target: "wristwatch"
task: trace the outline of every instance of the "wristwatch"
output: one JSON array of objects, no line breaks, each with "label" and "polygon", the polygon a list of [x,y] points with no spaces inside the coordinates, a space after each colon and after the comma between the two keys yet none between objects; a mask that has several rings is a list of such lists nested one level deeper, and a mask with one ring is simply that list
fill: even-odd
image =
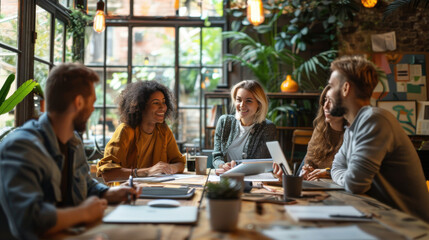
[{"label": "wristwatch", "polygon": [[138,177],[137,172],[137,168],[134,168],[134,177]]},{"label": "wristwatch", "polygon": [[330,177],[331,175],[331,169],[329,168],[325,168],[326,172]]}]

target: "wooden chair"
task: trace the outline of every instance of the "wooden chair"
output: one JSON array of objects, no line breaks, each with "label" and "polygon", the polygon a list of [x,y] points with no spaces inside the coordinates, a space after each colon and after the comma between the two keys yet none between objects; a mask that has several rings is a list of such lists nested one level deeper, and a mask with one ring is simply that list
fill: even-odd
[{"label": "wooden chair", "polygon": [[310,141],[313,131],[314,130],[304,130],[296,129],[293,131],[292,142],[292,146],[290,162],[294,163],[293,162],[293,160],[295,144],[302,145],[308,145],[309,140]]}]

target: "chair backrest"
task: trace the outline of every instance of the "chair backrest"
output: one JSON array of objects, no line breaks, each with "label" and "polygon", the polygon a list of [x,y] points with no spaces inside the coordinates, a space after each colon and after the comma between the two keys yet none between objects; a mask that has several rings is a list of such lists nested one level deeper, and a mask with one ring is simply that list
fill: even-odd
[{"label": "chair backrest", "polygon": [[307,145],[311,138],[313,131],[314,130],[305,130],[295,129],[293,132],[292,143],[297,144],[303,145]]}]

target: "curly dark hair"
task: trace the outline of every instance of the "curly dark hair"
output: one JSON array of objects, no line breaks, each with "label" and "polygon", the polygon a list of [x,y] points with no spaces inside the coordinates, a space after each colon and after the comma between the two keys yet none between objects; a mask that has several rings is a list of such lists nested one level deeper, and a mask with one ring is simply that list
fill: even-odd
[{"label": "curly dark hair", "polygon": [[172,94],[168,88],[160,83],[156,81],[141,81],[137,82],[128,84],[124,90],[122,91],[117,100],[119,106],[120,116],[120,121],[127,124],[133,128],[135,128],[140,125],[143,119],[143,114],[146,109],[147,104],[152,94],[158,91],[163,92],[165,99],[165,103],[167,107],[167,110],[165,114],[165,118],[170,118],[174,111],[174,99]]}]

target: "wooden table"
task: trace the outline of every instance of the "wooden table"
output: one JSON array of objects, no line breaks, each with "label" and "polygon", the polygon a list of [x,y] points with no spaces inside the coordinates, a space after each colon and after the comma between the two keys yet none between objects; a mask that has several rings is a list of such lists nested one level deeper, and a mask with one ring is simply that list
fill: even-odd
[{"label": "wooden table", "polygon": [[[242,207],[239,218],[238,228],[235,232],[226,233],[211,231],[209,221],[206,210],[207,202],[203,194],[203,187],[198,187],[192,200],[180,200],[182,205],[200,206],[198,223],[194,226],[190,225],[164,224],[105,224],[100,221],[92,226],[87,226],[83,232],[76,234],[69,232],[60,234],[53,237],[55,239],[119,239],[221,239],[269,239],[260,232],[264,229],[269,229],[273,227],[292,228],[339,226],[344,226],[357,224],[362,230],[381,239],[429,239],[429,225],[417,219],[383,204],[369,197],[351,194],[344,191],[330,191],[320,192],[321,196],[296,199],[298,205],[352,205],[361,211],[375,216],[375,221],[369,222],[296,222],[286,213],[283,205],[270,203],[261,203],[262,211],[257,211],[257,203],[253,201],[242,201]],[[136,204],[145,206],[150,199],[139,199]],[[251,192],[270,193],[263,189],[253,189]],[[109,206],[105,214],[113,210],[116,206]],[[161,185],[168,185],[172,183],[164,183]],[[282,189],[277,187],[278,191]]]}]

